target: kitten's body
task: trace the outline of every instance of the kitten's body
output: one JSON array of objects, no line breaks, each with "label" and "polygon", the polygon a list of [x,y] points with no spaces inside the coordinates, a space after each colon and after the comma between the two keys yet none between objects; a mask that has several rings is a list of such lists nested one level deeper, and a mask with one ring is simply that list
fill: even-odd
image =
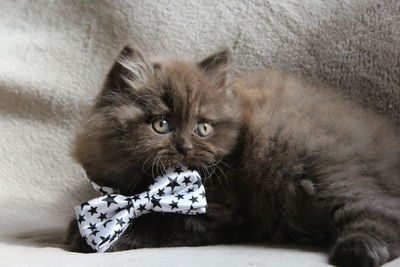
[{"label": "kitten's body", "polygon": [[[193,151],[183,159],[204,171],[205,183],[209,207],[206,215],[188,216],[169,214],[150,214],[136,219],[131,227],[111,249],[112,251],[142,247],[210,244],[249,241],[293,242],[332,246],[331,262],[342,266],[377,266],[398,256],[400,251],[400,144],[393,128],[379,117],[363,110],[330,91],[319,86],[314,86],[276,71],[264,71],[241,78],[224,87],[218,69],[226,63],[226,54],[217,54],[196,65],[177,61],[166,64],[164,69],[158,65],[152,78],[147,77],[142,95],[137,91],[130,97],[120,84],[125,82],[113,76],[123,74],[123,70],[114,67],[106,86],[99,98],[90,121],[78,138],[77,156],[91,178],[99,183],[119,187],[126,194],[140,193],[152,179],[145,164],[152,152],[131,158],[124,146],[140,146],[128,142],[125,135],[134,130],[153,139],[146,127],[133,123],[135,128],[130,128],[129,117],[139,117],[138,100],[156,98],[160,102],[144,103],[144,111],[164,105],[179,134],[172,132],[157,148],[154,157],[166,146],[176,146],[181,142],[193,144]],[[189,129],[200,117],[215,120],[213,136],[199,140]],[[73,226],[71,242],[73,250],[88,250]],[[184,158],[168,151],[172,159],[164,164],[171,164]],[[207,172],[206,165],[217,165],[217,172]]]}]

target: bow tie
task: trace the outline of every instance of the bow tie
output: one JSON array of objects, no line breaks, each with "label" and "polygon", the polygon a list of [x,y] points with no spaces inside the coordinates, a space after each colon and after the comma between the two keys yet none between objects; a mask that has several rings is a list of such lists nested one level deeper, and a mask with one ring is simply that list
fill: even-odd
[{"label": "bow tie", "polygon": [[133,219],[149,212],[160,212],[177,213],[193,215],[205,213],[207,205],[205,197],[205,190],[200,177],[197,171],[193,170],[182,164],[178,164],[177,166],[169,168],[164,175],[156,177],[146,192],[132,196],[126,196],[117,194],[117,190],[109,187],[100,186],[92,182],[94,188],[103,194],[103,196],[90,200],[75,207],[80,233],[83,238],[92,248],[98,252],[104,252],[115,242],[130,225]]}]

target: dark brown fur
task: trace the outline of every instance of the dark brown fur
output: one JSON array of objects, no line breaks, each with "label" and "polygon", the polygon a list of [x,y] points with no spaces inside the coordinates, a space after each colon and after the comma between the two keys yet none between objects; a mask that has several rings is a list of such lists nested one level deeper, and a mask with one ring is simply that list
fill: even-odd
[{"label": "dark brown fur", "polygon": [[[330,262],[340,266],[378,266],[400,255],[400,142],[391,126],[381,118],[362,109],[321,86],[314,86],[278,71],[269,70],[242,77],[225,85],[226,66],[229,60],[229,53],[223,50],[198,63],[171,60],[149,63],[137,50],[128,47],[124,50],[108,76],[105,87],[98,98],[89,119],[77,139],[76,156],[91,179],[101,184],[120,188],[124,194],[135,194],[144,190],[154,175],[165,167],[183,160],[200,170],[205,180],[209,208],[206,215],[189,216],[170,214],[149,214],[136,219],[129,231],[125,233],[110,250],[115,251],[142,247],[196,245],[250,241],[294,242],[332,247]],[[152,117],[163,115],[170,119],[174,131],[166,135],[156,134],[149,125]],[[193,135],[194,124],[203,119],[211,122],[215,126],[212,135],[204,139]],[[74,222],[70,231],[71,248],[75,251],[90,251],[80,237]],[[194,147],[186,156],[179,152],[179,147],[186,145]]]}]

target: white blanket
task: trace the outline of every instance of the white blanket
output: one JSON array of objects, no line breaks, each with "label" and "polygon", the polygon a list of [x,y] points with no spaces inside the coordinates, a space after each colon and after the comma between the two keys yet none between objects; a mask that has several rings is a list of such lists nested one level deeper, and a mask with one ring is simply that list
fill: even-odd
[{"label": "white blanket", "polygon": [[[219,246],[192,248],[147,249],[100,255],[85,255],[67,252],[61,244],[62,234],[73,214],[73,206],[95,195],[86,182],[83,171],[70,157],[70,144],[83,114],[97,93],[109,68],[119,51],[128,39],[134,39],[148,54],[175,55],[191,58],[203,56],[222,46],[229,46],[233,51],[235,59],[234,73],[274,65],[300,72],[312,78],[320,80],[342,91],[348,96],[381,113],[400,125],[400,2],[396,0],[379,1],[369,0],[288,0],[282,1],[242,0],[106,1],[24,1],[2,0],[0,4],[0,265],[12,266],[73,265],[93,266],[106,263],[136,263],[140,266],[171,265],[176,261],[178,266],[236,266],[257,265],[280,266],[321,266],[327,264],[326,253],[307,248],[284,248],[265,246]],[[398,266],[400,260],[387,265]]]}]

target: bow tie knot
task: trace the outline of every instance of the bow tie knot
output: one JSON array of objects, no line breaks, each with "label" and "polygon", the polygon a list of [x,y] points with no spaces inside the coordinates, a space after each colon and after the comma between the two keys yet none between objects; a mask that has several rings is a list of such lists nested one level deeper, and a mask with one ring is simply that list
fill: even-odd
[{"label": "bow tie knot", "polygon": [[175,167],[169,168],[163,176],[158,176],[145,192],[132,196],[126,196],[118,194],[114,188],[100,186],[92,182],[93,187],[104,195],[81,204],[75,207],[80,232],[82,236],[90,246],[98,252],[103,252],[107,250],[129,226],[134,218],[150,212],[160,212],[177,213],[193,215],[205,213],[207,205],[205,197],[205,190],[198,172],[180,164]]}]

